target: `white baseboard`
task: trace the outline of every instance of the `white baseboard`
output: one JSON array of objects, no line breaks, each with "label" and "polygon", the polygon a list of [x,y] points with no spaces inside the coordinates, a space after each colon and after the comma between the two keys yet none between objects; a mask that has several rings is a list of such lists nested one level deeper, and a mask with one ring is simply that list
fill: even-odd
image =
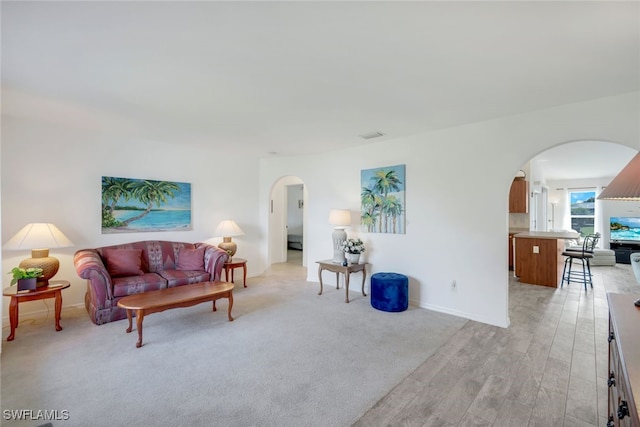
[{"label": "white baseboard", "polygon": [[422,308],[431,310],[460,317],[471,320],[504,328],[506,328],[510,325],[510,321],[509,316],[502,321],[500,321],[497,319],[484,316],[478,316],[474,314],[457,310],[453,310],[449,308],[431,304],[427,304],[421,305],[419,301],[414,300],[410,300],[411,304]]}]

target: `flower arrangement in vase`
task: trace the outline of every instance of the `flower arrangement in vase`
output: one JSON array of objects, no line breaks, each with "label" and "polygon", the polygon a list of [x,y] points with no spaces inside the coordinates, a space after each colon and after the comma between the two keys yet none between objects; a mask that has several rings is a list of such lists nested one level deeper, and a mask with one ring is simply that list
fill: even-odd
[{"label": "flower arrangement in vase", "polygon": [[349,238],[342,243],[342,248],[345,253],[347,259],[350,263],[355,264],[359,263],[360,255],[366,250],[364,244],[361,239],[357,238]]}]

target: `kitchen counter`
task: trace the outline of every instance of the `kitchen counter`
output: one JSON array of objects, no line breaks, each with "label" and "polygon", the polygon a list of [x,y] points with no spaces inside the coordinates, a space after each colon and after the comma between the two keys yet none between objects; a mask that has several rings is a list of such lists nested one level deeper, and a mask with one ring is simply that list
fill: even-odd
[{"label": "kitchen counter", "polygon": [[515,234],[527,232],[530,230],[527,228],[523,228],[509,227],[508,232],[509,230],[509,234]]},{"label": "kitchen counter", "polygon": [[508,236],[508,266],[509,270],[514,270],[514,253],[513,238],[515,234],[521,233],[529,231],[529,228],[515,227],[509,227]]},{"label": "kitchen counter", "polygon": [[557,287],[561,283],[564,257],[561,255],[565,248],[565,240],[571,240],[579,238],[579,233],[573,232],[547,232],[530,231],[514,234],[514,246],[515,276],[519,278],[520,282],[525,283],[551,287]]},{"label": "kitchen counter", "polygon": [[548,239],[562,239],[569,240],[578,239],[580,236],[580,234],[576,232],[553,232],[531,231],[526,231],[514,235],[515,238],[525,238]]}]

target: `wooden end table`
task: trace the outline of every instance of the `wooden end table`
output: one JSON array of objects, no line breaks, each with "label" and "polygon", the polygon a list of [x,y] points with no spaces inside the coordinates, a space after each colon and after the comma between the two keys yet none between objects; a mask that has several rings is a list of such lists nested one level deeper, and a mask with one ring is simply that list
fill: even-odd
[{"label": "wooden end table", "polygon": [[247,285],[246,286],[247,264],[247,260],[242,258],[232,258],[224,263],[225,281],[229,281],[228,279],[229,271],[231,271],[231,283],[234,283],[234,272],[235,268],[243,267],[243,285],[246,289]]},{"label": "wooden end table", "polygon": [[35,290],[18,291],[16,286],[8,287],[3,290],[3,296],[7,296],[11,297],[9,308],[11,330],[10,334],[7,338],[7,341],[12,341],[15,337],[15,331],[18,327],[19,303],[24,302],[51,298],[55,298],[55,328],[57,332],[63,329],[60,322],[62,303],[62,290],[70,287],[70,282],[65,280],[50,280],[48,285],[36,288]]},{"label": "wooden end table", "polygon": [[343,273],[345,277],[345,283],[346,295],[345,302],[349,304],[349,277],[351,273],[362,271],[362,292],[363,296],[367,296],[364,289],[366,276],[366,267],[367,263],[349,264],[346,266],[336,263],[331,260],[326,260],[324,261],[316,261],[319,265],[318,271],[320,286],[320,290],[318,295],[321,295],[323,290],[322,273],[323,270],[327,270],[336,273],[336,289],[339,289],[339,274]]}]

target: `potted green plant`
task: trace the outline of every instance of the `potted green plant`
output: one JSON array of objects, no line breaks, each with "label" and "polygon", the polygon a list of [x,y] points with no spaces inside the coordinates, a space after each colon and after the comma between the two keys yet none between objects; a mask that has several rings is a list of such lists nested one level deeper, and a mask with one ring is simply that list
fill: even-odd
[{"label": "potted green plant", "polygon": [[27,290],[32,290],[36,289],[37,278],[42,276],[43,269],[38,267],[23,268],[21,267],[14,267],[9,274],[13,274],[13,277],[10,284],[14,286],[17,282],[18,287],[18,291]]}]

